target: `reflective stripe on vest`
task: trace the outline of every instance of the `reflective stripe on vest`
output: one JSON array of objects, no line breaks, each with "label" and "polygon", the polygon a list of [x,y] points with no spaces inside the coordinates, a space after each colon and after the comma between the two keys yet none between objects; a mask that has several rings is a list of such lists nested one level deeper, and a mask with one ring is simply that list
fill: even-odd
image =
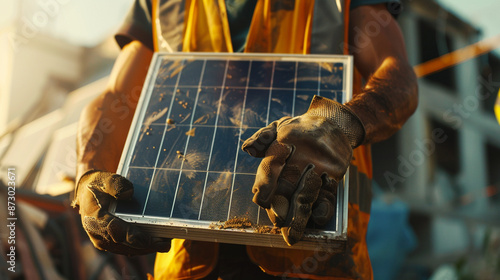
[{"label": "reflective stripe on vest", "polygon": [[499,123],[500,125],[500,90],[499,90],[497,98],[494,106],[494,110],[497,120]]}]

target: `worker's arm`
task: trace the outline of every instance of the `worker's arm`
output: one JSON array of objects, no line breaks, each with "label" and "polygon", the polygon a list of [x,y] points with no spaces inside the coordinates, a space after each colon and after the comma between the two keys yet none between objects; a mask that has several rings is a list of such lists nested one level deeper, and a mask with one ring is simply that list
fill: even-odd
[{"label": "worker's arm", "polygon": [[77,141],[77,178],[90,169],[106,170],[112,172],[116,171],[135,110],[153,53],[139,41],[132,41],[122,49],[114,65],[105,91],[85,107],[79,122]]},{"label": "worker's arm", "polygon": [[[385,4],[371,6],[361,6],[351,11],[349,28],[351,51],[354,57],[354,64],[367,82],[361,93],[355,93],[354,98],[347,105],[361,120],[365,129],[364,143],[371,143],[380,141],[389,137],[398,130],[414,112],[418,103],[418,93],[416,77],[407,59],[403,37],[397,23],[387,10]],[[370,40],[360,40],[361,37],[366,37]],[[375,30],[367,31],[370,27]]]},{"label": "worker's arm", "polygon": [[258,168],[253,189],[254,196],[253,201],[267,210],[268,216],[275,225],[279,227],[286,242],[291,246],[300,240],[310,217],[317,224],[326,224],[335,212],[335,191],[339,182],[343,177],[352,158],[353,149],[363,143],[367,144],[385,139],[399,129],[414,111],[417,105],[417,86],[415,76],[407,60],[402,36],[397,24],[383,5],[361,6],[352,10],[349,29],[355,65],[367,81],[365,88],[360,92],[354,93],[354,99],[345,105],[322,97],[314,97],[308,111],[303,115],[294,118],[286,117],[258,131],[241,146],[250,155],[264,158]]},{"label": "worker's arm", "polygon": [[110,204],[117,199],[131,199],[133,194],[133,186],[131,182],[119,175],[115,174],[136,107],[152,56],[153,52],[138,41],[132,41],[123,48],[116,61],[109,79],[109,83],[103,93],[85,107],[80,118],[77,137],[77,182],[73,206],[79,206],[83,226],[95,247],[99,249],[127,255],[144,254],[159,251],[167,251],[170,247],[170,240],[154,239],[134,226],[112,215],[108,211]]}]

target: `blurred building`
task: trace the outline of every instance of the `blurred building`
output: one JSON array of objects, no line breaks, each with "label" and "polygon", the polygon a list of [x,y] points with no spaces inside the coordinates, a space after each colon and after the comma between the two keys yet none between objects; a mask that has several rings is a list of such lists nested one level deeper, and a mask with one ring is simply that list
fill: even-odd
[{"label": "blurred building", "polygon": [[[111,256],[95,249],[82,231],[77,211],[69,206],[70,193],[74,187],[74,179],[76,168],[76,140],[77,122],[83,107],[104,90],[111,69],[119,49],[109,32],[106,40],[96,43],[81,43],[69,42],[65,36],[75,36],[75,32],[87,31],[86,36],[95,37],[85,20],[95,20],[91,1],[88,2],[89,10],[81,10],[82,1],[7,1],[1,4],[0,19],[0,127],[0,169],[1,175],[0,207],[7,210],[7,199],[5,190],[7,169],[14,170],[17,189],[15,193],[16,237],[16,272],[7,271],[5,264],[0,274],[0,279],[111,279],[136,278],[147,273],[142,269],[148,266],[142,259],[129,260],[122,256]],[[13,235],[3,226],[0,231],[2,243],[0,251],[4,261],[12,243],[7,244],[8,237]],[[73,34],[61,34],[64,24],[56,24],[58,20],[73,22],[83,21],[80,25],[71,27]],[[122,17],[132,1],[122,1],[113,11],[114,16]],[[116,22],[100,22],[104,31],[120,24]],[[4,221],[8,218],[6,211],[1,211],[0,216]],[[75,13],[82,18],[69,19]]]},{"label": "blurred building", "polygon": [[[118,50],[111,39],[96,47],[88,48],[72,45],[66,42],[40,35],[32,38],[25,44],[21,45],[14,49],[9,45],[2,46],[2,53],[9,53],[9,63],[2,65],[10,75],[3,76],[2,105],[2,120],[1,125],[3,133],[0,143],[1,166],[2,170],[8,167],[16,166],[20,182],[27,180],[36,185],[39,168],[48,168],[41,163],[50,149],[50,145],[61,138],[70,137],[69,133],[76,136],[76,124],[81,110],[90,100],[103,91],[106,81],[101,79],[108,74]],[[74,156],[69,160],[64,157],[66,152],[75,151],[74,138],[59,156],[63,156],[64,162],[51,162],[52,158],[48,161],[54,174],[62,172],[69,177],[74,176]],[[55,143],[55,148],[61,149],[60,143]],[[68,126],[72,127],[64,130]]]},{"label": "blurred building", "polygon": [[[111,35],[107,35],[108,39],[90,47],[79,44],[71,43],[58,33],[54,22],[60,16],[65,16],[65,10],[75,3],[50,1],[46,2],[24,0],[10,5],[13,14],[0,33],[0,52],[2,59],[0,69],[0,112],[0,166],[1,170],[11,167],[16,167],[18,183],[28,185],[36,192],[57,194],[68,190],[69,185],[62,189],[51,191],[46,185],[58,183],[60,178],[71,178],[75,172],[75,147],[76,123],[82,109],[90,100],[103,91],[106,83],[106,77],[109,73],[119,50]],[[82,17],[90,16],[82,10]],[[124,2],[126,11],[129,6]]]},{"label": "blurred building", "polygon": [[[407,262],[408,266],[418,266],[431,271],[446,263],[456,263],[465,258],[479,253],[483,245],[484,238],[491,229],[500,225],[500,129],[493,112],[493,106],[500,84],[499,59],[494,53],[489,53],[419,79],[419,89],[420,97],[418,110],[398,133],[387,141],[373,145],[374,163],[374,179],[385,192],[396,195],[410,206],[410,222],[418,238],[418,247],[410,256]],[[477,42],[482,32],[442,8],[432,0],[420,1],[404,1],[405,6],[398,19],[403,30],[410,62],[416,65]]]}]

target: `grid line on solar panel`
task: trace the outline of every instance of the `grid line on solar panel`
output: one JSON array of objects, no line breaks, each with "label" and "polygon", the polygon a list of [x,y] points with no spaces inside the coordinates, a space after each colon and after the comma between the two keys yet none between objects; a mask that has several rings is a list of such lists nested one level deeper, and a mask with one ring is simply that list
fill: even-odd
[{"label": "grid line on solar panel", "polygon": [[217,112],[214,127],[214,132],[212,136],[212,140],[209,154],[207,167],[206,171],[207,171],[205,179],[201,203],[200,210],[198,217],[198,220],[202,219],[201,218],[201,209],[202,209],[207,185],[208,175],[209,168],[212,156],[213,149],[215,141],[218,119],[220,112],[221,103],[223,92],[222,88],[224,88],[227,75],[228,66],[228,62],[226,62],[222,84],[222,87],[221,87],[219,100],[217,108]]},{"label": "grid line on solar panel", "polygon": [[[172,217],[176,203],[177,193],[178,195],[179,184],[183,170],[182,170],[185,160],[181,161],[181,166],[180,168],[181,170],[179,174],[177,186],[174,196],[172,208],[170,216]],[[198,90],[201,86],[201,83],[203,79],[204,71],[205,73],[206,59],[205,61],[204,59],[203,64],[201,71],[198,87]],[[190,130],[192,129],[194,114],[195,116],[196,106],[193,106],[193,110],[192,117],[190,123]],[[185,155],[189,144],[190,136],[188,133],[186,143],[184,150]],[[197,102],[199,95],[199,89],[196,94],[196,96],[194,104],[197,104]]]},{"label": "grid line on solar panel", "polygon": [[[235,175],[237,164],[239,148],[239,144],[241,141],[241,137],[242,127],[240,126],[238,137],[237,147],[236,152],[232,179],[230,196],[229,199],[229,209],[231,209],[232,202],[233,198],[234,189],[234,185],[236,174]],[[241,119],[240,123],[243,124],[244,120],[245,112],[245,107],[247,99],[248,86],[250,78],[250,75],[252,67],[252,62],[249,63],[245,92],[242,106]],[[230,219],[230,211],[228,211],[227,218],[228,219]],[[271,87],[272,89],[272,85],[271,83]]]},{"label": "grid line on solar panel", "polygon": [[273,62],[272,70],[271,75],[271,83],[269,87],[268,102],[266,120],[266,127],[269,123],[270,112],[271,100],[272,94],[274,82],[274,76],[275,62]]},{"label": "grid line on solar panel", "polygon": [[[146,206],[148,204],[148,201],[151,188],[151,185],[153,181],[152,179],[151,182],[149,186],[147,195],[145,200],[145,204]],[[165,127],[165,129],[159,147],[162,147],[163,142],[165,137],[165,133],[168,126],[167,124]],[[153,165],[156,167],[159,159],[160,157],[161,150],[159,148],[159,151],[157,155],[155,164]],[[181,75],[179,75],[176,80],[176,85],[178,85]],[[173,102],[174,101],[173,96],[169,107],[170,108],[172,108]],[[153,171],[152,178],[154,178],[156,172],[156,168]],[[143,216],[146,209],[146,207],[145,205],[144,207],[142,211],[142,214]],[[175,97],[175,93],[174,91],[174,95]]]}]

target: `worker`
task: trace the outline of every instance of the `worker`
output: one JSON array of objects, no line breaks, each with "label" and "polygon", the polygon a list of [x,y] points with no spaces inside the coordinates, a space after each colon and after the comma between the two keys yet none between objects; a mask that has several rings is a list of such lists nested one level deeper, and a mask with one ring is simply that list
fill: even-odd
[{"label": "worker", "polygon": [[[365,238],[369,219],[372,170],[370,144],[387,138],[400,129],[416,108],[418,101],[416,77],[408,62],[402,34],[392,14],[400,11],[399,4],[381,0],[338,1],[279,0],[157,1],[137,0],[116,38],[121,50],[111,74],[106,91],[85,108],[80,119],[77,139],[78,181],[76,185],[74,205],[79,207],[83,225],[95,247],[111,252],[131,255],[157,252],[154,275],[156,279],[373,279]],[[331,218],[334,212],[333,190],[350,165],[347,246],[341,253],[319,250],[296,250],[224,244],[187,240],[153,238],[136,227],[110,214],[107,209],[112,200],[132,198],[133,184],[115,173],[152,55],[156,51],[249,52],[315,54],[353,54],[355,74],[352,100],[344,105],[325,98],[315,97],[305,115],[278,120],[254,134],[242,146],[250,155],[263,158],[258,170],[253,188],[255,202],[266,209],[271,220],[282,229],[283,238],[291,246],[301,239],[307,221],[323,224]]]}]

